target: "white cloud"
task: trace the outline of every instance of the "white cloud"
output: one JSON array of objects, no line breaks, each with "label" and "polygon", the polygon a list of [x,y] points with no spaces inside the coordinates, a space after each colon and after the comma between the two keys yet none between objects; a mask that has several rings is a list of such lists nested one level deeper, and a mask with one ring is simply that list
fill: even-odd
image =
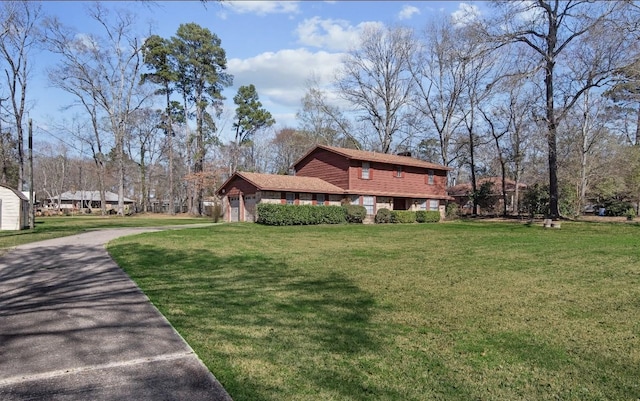
[{"label": "white cloud", "polygon": [[519,7],[515,17],[523,21],[532,23],[537,21],[544,16],[544,10],[531,0],[520,1]]},{"label": "white cloud", "polygon": [[479,18],[481,14],[480,10],[478,6],[466,3],[460,3],[458,9],[451,14],[453,22],[455,26],[463,26],[471,24]]},{"label": "white cloud", "polygon": [[234,75],[234,88],[244,85],[254,84],[261,98],[268,97],[270,101],[282,107],[299,108],[300,102],[306,90],[307,82],[313,74],[321,85],[332,81],[336,69],[340,64],[343,54],[339,53],[329,53],[324,51],[316,52],[311,52],[305,49],[286,49],[275,52],[267,52],[248,59],[232,59],[228,61],[228,72]]},{"label": "white cloud", "polygon": [[298,43],[309,46],[331,50],[344,51],[356,45],[358,41],[361,31],[368,26],[378,26],[382,24],[378,22],[365,22],[361,23],[356,26],[352,26],[348,21],[331,19],[321,19],[320,16],[305,20],[299,24],[295,31],[298,36]]},{"label": "white cloud", "polygon": [[415,6],[405,5],[399,13],[398,15],[398,19],[403,20],[411,19],[414,15],[418,15],[420,14],[420,10],[416,7]]},{"label": "white cloud", "polygon": [[261,16],[272,14],[290,14],[299,12],[299,1],[260,1],[225,1],[220,3],[227,8],[227,9],[240,14],[255,14]]},{"label": "white cloud", "polygon": [[93,35],[85,33],[79,33],[75,35],[75,36],[73,41],[71,45],[75,51],[80,51],[84,51],[82,52],[93,50],[98,50],[100,46],[99,45],[93,36]]}]

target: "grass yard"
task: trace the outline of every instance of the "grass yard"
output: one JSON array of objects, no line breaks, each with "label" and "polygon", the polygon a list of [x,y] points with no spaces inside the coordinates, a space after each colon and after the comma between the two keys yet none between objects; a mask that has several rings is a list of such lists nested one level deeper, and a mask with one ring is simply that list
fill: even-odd
[{"label": "grass yard", "polygon": [[9,248],[28,243],[49,239],[72,235],[91,229],[126,227],[148,227],[212,222],[212,219],[177,216],[146,214],[131,216],[70,216],[36,217],[34,230],[6,231],[0,231],[0,250]]},{"label": "grass yard", "polygon": [[561,231],[515,223],[459,222],[441,224],[291,227],[268,227],[252,224],[221,225],[207,228],[146,234],[112,241],[108,250],[184,337],[236,401],[333,400],[640,400],[640,225],[632,224],[563,223]]}]

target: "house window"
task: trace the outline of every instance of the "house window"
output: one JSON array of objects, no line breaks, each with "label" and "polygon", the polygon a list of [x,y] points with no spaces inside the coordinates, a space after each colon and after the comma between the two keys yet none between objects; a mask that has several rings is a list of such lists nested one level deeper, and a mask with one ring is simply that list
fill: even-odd
[{"label": "house window", "polygon": [[316,197],[316,204],[319,206],[324,205],[325,201],[325,195],[323,194],[317,194]]},{"label": "house window", "polygon": [[417,203],[418,203],[419,210],[427,210],[427,200],[425,199],[417,199]]},{"label": "house window", "polygon": [[402,166],[396,166],[395,177],[400,178],[402,177]]},{"label": "house window", "polygon": [[295,194],[291,192],[287,192],[286,195],[286,204],[290,204],[291,205],[295,204]]},{"label": "house window", "polygon": [[427,180],[428,185],[433,185],[434,183],[434,170],[428,170],[428,182]]},{"label": "house window", "polygon": [[439,200],[429,200],[429,210],[432,211],[438,211],[439,209]]},{"label": "house window", "polygon": [[360,199],[358,195],[351,195],[351,202],[349,202],[353,205],[360,205]]},{"label": "house window", "polygon": [[362,169],[361,178],[364,179],[370,179],[370,163],[368,162],[362,162]]},{"label": "house window", "polygon": [[367,215],[373,215],[375,210],[375,203],[374,196],[363,196],[363,205],[366,209],[367,211]]}]

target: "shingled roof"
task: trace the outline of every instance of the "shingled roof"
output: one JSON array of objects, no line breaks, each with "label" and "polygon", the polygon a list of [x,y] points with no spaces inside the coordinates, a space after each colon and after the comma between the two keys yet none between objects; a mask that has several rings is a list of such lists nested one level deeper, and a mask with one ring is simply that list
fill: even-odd
[{"label": "shingled roof", "polygon": [[222,185],[221,189],[225,187],[227,183],[236,177],[240,177],[255,186],[258,190],[273,191],[306,192],[313,193],[342,194],[346,193],[343,189],[338,187],[319,178],[287,175],[264,174],[245,172],[237,172],[228,180]]},{"label": "shingled roof", "polygon": [[450,170],[452,168],[407,156],[365,151],[353,149],[342,148],[324,145],[317,145],[294,163],[294,166],[299,163],[318,148],[326,150],[343,156],[350,159],[373,162],[383,163],[395,165],[408,166],[439,170]]}]

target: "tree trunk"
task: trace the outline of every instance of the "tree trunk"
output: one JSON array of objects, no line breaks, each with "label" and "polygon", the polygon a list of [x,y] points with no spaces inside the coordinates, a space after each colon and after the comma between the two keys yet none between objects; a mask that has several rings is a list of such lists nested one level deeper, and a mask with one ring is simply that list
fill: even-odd
[{"label": "tree trunk", "polygon": [[[553,54],[547,54],[547,59],[545,67],[546,111],[546,115],[548,131],[547,133],[548,151],[549,185],[549,218],[555,220],[560,217],[559,208],[559,193],[557,173],[557,124],[555,112],[554,95],[554,72],[555,62]],[[549,30],[549,34],[547,38],[548,53],[552,53],[556,47],[557,37],[557,29],[555,23],[550,23]]]},{"label": "tree trunk", "polygon": [[175,192],[173,160],[174,157],[173,152],[173,135],[172,114],[169,89],[167,83],[167,87],[165,89],[166,94],[167,110],[167,130],[169,150],[169,215],[175,215]]}]

